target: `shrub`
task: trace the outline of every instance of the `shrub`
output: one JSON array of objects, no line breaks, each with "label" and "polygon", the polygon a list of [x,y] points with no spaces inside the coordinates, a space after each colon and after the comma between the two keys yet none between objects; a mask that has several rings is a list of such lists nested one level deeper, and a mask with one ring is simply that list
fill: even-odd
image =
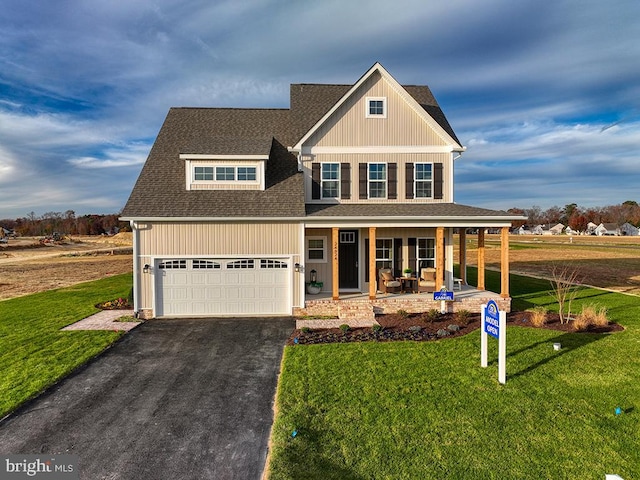
[{"label": "shrub", "polygon": [[466,326],[470,321],[471,316],[471,312],[465,309],[464,309],[457,311],[457,318],[459,323]]},{"label": "shrub", "polygon": [[608,325],[607,311],[605,307],[597,307],[594,305],[585,305],[573,321],[573,328],[577,331],[585,330],[592,326],[602,327]]},{"label": "shrub", "polygon": [[311,333],[311,331],[312,331],[310,327],[305,326],[301,328],[301,332],[304,333]]},{"label": "shrub", "polygon": [[344,333],[348,332],[350,328],[348,324],[341,324],[339,327],[340,330]]},{"label": "shrub", "polygon": [[372,331],[375,333],[381,332],[383,329],[383,328],[379,323],[378,325],[377,323],[372,325]]},{"label": "shrub", "polygon": [[398,310],[397,314],[403,318],[407,318],[409,315],[409,313],[405,310],[402,309]]},{"label": "shrub", "polygon": [[437,321],[441,316],[441,312],[437,309],[434,308],[429,310],[426,314],[427,321],[431,323]]},{"label": "shrub", "polygon": [[531,312],[531,324],[535,327],[541,327],[545,325],[547,318],[547,311],[545,307],[541,306],[538,306],[528,310],[527,311]]}]

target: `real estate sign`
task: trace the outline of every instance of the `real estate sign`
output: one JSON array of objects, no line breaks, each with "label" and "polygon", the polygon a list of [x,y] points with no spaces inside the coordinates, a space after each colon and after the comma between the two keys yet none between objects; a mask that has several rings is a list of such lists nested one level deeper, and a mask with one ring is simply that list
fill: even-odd
[{"label": "real estate sign", "polygon": [[491,299],[487,304],[482,306],[482,320],[481,343],[481,367],[486,368],[488,365],[488,335],[498,339],[498,379],[500,383],[506,384],[506,311],[499,311],[497,304]]}]

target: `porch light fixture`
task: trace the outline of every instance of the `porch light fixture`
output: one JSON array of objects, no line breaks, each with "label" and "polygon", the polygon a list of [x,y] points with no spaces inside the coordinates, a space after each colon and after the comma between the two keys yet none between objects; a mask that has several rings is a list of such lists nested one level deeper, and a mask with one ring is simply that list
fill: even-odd
[{"label": "porch light fixture", "polygon": [[314,269],[310,271],[310,279],[311,283],[316,283],[317,279],[317,271]]},{"label": "porch light fixture", "polygon": [[149,273],[150,267],[150,265],[149,264],[145,264],[143,268],[143,273]]},{"label": "porch light fixture", "polygon": [[300,265],[299,263],[295,263],[294,266],[296,272],[300,272]]}]

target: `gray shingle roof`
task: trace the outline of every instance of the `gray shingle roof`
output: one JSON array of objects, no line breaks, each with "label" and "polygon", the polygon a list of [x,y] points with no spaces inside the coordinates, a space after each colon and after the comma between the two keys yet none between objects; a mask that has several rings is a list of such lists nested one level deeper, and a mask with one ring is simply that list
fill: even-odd
[{"label": "gray shingle roof", "polygon": [[330,205],[316,204],[307,204],[305,213],[310,217],[437,217],[460,218],[481,217],[514,217],[506,212],[452,203],[414,204],[394,204],[390,203],[378,204],[370,203],[366,204],[334,204]]},{"label": "gray shingle roof", "polygon": [[[293,84],[291,88],[291,109],[179,108],[170,109],[130,196],[122,212],[124,218],[165,217],[302,217],[306,214],[319,215],[343,211],[338,209],[321,210],[314,206],[305,211],[302,173],[297,172],[297,158],[285,148],[295,144],[353,85]],[[264,191],[250,190],[202,190],[188,191],[186,187],[185,160],[179,158],[180,154],[239,155],[269,155],[266,165],[266,187]],[[407,90],[430,115],[458,142],[454,133],[428,87],[424,86],[407,86]],[[363,215],[380,215],[388,205],[371,214],[370,205],[344,205],[345,213],[361,209]],[[421,205],[425,212],[442,207],[435,205]],[[408,207],[401,205],[391,205],[395,209]],[[411,212],[418,212],[415,207],[411,205]]]}]

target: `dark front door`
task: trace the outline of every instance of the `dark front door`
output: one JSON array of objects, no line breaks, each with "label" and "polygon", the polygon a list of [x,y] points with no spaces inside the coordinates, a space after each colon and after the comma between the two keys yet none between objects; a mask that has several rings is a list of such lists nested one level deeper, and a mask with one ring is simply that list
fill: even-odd
[{"label": "dark front door", "polygon": [[342,289],[356,289],[359,287],[358,280],[358,231],[351,231],[341,230],[339,234],[339,287]]}]

